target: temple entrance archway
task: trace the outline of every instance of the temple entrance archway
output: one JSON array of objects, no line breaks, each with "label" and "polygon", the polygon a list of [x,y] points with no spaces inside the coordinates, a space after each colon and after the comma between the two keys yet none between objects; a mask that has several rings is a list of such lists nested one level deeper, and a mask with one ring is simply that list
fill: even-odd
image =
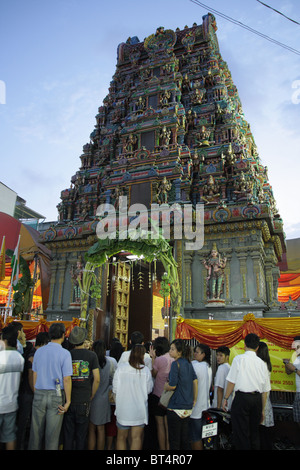
[{"label": "temple entrance archway", "polygon": [[[105,319],[109,322],[109,337],[119,337],[123,345],[127,348],[128,340],[128,333],[138,329],[143,332],[146,339],[151,339],[153,335],[153,320],[153,283],[138,296],[139,284],[136,292],[129,286],[133,275],[137,283],[141,282],[139,275],[143,274],[144,283],[149,279],[149,267],[157,262],[164,273],[164,284],[168,284],[173,316],[180,315],[181,297],[177,265],[172,253],[172,246],[161,236],[157,239],[122,240],[116,239],[99,240],[90,249],[86,255],[86,260],[89,267],[86,271],[87,277],[89,272],[93,273],[95,269],[106,263],[111,271],[109,274],[111,283],[111,290],[106,299],[106,308],[109,318]],[[123,261],[127,253],[141,260],[139,267],[140,271],[138,275],[132,270],[134,265]],[[87,312],[81,311],[81,316],[83,319]],[[114,263],[108,261],[113,258],[119,261]],[[156,312],[156,318],[159,307],[155,304]],[[156,295],[156,303],[159,295]]]}]

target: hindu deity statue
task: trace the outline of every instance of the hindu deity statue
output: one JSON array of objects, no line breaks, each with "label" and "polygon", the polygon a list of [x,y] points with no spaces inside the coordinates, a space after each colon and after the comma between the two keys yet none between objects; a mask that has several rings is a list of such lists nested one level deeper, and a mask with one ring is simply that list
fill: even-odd
[{"label": "hindu deity statue", "polygon": [[207,183],[204,185],[203,190],[202,200],[209,204],[210,203],[215,203],[219,201],[220,195],[219,186],[215,181],[214,177],[210,174]]},{"label": "hindu deity statue", "polygon": [[247,199],[251,192],[251,182],[247,181],[245,176],[243,172],[240,175],[238,180],[235,180],[234,185],[235,188],[234,193],[237,199]]},{"label": "hindu deity statue", "polygon": [[171,100],[172,96],[171,92],[167,90],[165,90],[160,99],[160,103],[164,108],[164,106],[168,106]]},{"label": "hindu deity statue", "polygon": [[79,304],[81,299],[81,295],[80,282],[82,281],[83,271],[84,268],[81,260],[77,260],[76,266],[71,266],[70,271],[71,277],[73,281],[73,302]]},{"label": "hindu deity statue", "polygon": [[200,132],[198,132],[195,139],[196,143],[199,147],[203,147],[203,146],[207,147],[211,144],[209,144],[209,138],[211,133],[204,125],[202,126],[201,127]]},{"label": "hindu deity statue", "polygon": [[156,201],[160,204],[169,202],[168,201],[168,190],[169,192],[172,186],[171,183],[168,182],[166,177],[164,177],[162,181],[157,185],[156,194]]},{"label": "hindu deity statue", "polygon": [[218,251],[215,243],[214,243],[209,257],[207,260],[203,260],[203,264],[207,270],[206,284],[207,288],[207,297],[210,299],[220,299],[224,282],[224,270],[226,266],[227,259],[226,257],[222,258]]},{"label": "hindu deity statue", "polygon": [[125,148],[126,152],[131,153],[135,151],[137,147],[137,138],[134,134],[130,134],[127,139],[125,146]]},{"label": "hindu deity statue", "polygon": [[169,145],[171,136],[171,131],[166,128],[166,126],[163,126],[162,130],[160,134],[160,145],[166,147]]}]

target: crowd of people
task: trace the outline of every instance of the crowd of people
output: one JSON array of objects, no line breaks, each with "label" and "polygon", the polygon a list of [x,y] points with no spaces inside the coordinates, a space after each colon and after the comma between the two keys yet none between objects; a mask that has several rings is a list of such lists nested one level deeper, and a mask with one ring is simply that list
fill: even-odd
[{"label": "crowd of people", "polygon": [[[166,337],[157,337],[152,344],[145,344],[143,334],[135,331],[130,338],[128,352],[115,337],[107,352],[104,341],[87,342],[87,329],[75,326],[67,339],[64,324],[60,322],[52,323],[48,333],[38,333],[34,344],[27,342],[21,322],[13,321],[1,331],[0,358],[0,441],[7,450],[58,450],[140,450],[144,449],[175,450],[202,450],[202,412],[211,408],[230,411],[234,449],[272,449],[270,430],[274,424],[272,405],[270,401],[270,376],[272,368],[267,345],[255,334],[249,333],[245,339],[245,353],[235,357],[229,366],[230,349],[225,345],[216,350],[217,373],[212,374],[211,351],[209,345],[198,343],[192,349],[183,339],[176,339],[170,343]],[[295,372],[298,378],[297,360],[286,365],[287,373]],[[160,401],[166,392],[171,392],[168,404],[163,406]],[[299,416],[299,394],[297,394],[296,416]],[[295,346],[300,349],[300,340]]]}]

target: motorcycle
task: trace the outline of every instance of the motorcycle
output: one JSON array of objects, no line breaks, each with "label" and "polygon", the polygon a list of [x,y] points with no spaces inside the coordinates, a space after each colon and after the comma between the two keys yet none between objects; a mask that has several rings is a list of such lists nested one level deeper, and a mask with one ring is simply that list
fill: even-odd
[{"label": "motorcycle", "polygon": [[226,412],[221,409],[215,408],[210,408],[202,412],[202,439],[205,450],[228,450],[232,449],[232,438],[231,427],[230,412]]}]

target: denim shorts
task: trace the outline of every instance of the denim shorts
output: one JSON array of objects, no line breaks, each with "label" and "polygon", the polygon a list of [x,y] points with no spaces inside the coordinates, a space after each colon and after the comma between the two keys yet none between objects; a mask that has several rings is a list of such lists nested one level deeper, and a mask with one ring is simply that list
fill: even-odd
[{"label": "denim shorts", "polygon": [[[133,426],[133,425],[129,426],[130,425],[126,426],[128,425],[121,425],[120,423],[116,422],[117,429],[118,428],[122,430],[128,430],[132,428]],[[142,424],[138,424],[140,425],[136,425],[134,426],[143,427],[146,425]]]},{"label": "denim shorts", "polygon": [[201,440],[202,438],[202,429],[203,425],[202,418],[197,419],[191,418],[189,423],[190,431],[190,436],[191,442],[197,442]]},{"label": "denim shorts", "polygon": [[15,440],[16,438],[16,421],[17,411],[16,411],[8,413],[0,414],[0,442],[5,443],[11,442]]}]

